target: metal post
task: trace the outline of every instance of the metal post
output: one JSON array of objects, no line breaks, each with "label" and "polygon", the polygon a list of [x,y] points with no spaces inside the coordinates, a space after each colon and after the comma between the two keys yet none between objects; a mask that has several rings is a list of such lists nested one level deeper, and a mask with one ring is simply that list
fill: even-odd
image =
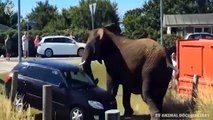
[{"label": "metal post", "polygon": [[107,110],[105,113],[105,120],[120,120],[120,113],[117,109],[113,109],[111,110]]},{"label": "metal post", "polygon": [[163,44],[163,7],[162,0],[160,0],[160,42],[162,46]]},{"label": "metal post", "polygon": [[92,21],[92,31],[94,28],[94,9],[92,9],[92,15],[91,13]]},{"label": "metal post", "polygon": [[14,71],[13,74],[11,86],[10,97],[11,102],[12,104],[14,100],[17,92],[17,88],[18,82],[17,84],[18,76],[18,71]]},{"label": "metal post", "polygon": [[192,96],[191,100],[192,106],[195,106],[197,97],[198,97],[197,94],[198,94],[198,90],[199,78],[197,74],[194,74],[193,79],[193,85],[192,92]]},{"label": "metal post", "polygon": [[90,14],[91,12],[92,25],[92,29],[94,29],[94,16],[96,9],[96,3],[91,3],[93,4],[89,4]]},{"label": "metal post", "polygon": [[52,120],[52,94],[51,85],[43,85],[43,98],[42,96],[43,102],[43,103],[42,107],[43,105],[42,109],[43,113],[42,116],[42,120]]},{"label": "metal post", "polygon": [[20,19],[20,15],[21,17],[20,12],[20,0],[18,0],[18,62],[20,63],[22,60],[21,45],[21,32]]}]

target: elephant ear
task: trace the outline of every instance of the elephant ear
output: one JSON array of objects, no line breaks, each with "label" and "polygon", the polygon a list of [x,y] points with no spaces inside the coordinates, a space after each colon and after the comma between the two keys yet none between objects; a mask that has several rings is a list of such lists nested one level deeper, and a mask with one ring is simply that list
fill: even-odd
[{"label": "elephant ear", "polygon": [[104,35],[104,29],[100,28],[97,32],[97,33],[99,37],[101,41]]}]

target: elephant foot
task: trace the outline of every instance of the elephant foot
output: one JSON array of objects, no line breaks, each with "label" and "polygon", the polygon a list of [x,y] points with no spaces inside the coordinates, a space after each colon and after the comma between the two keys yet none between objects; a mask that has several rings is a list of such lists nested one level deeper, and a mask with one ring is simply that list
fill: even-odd
[{"label": "elephant foot", "polygon": [[132,116],[134,112],[132,108],[128,109],[125,109],[124,116]]}]

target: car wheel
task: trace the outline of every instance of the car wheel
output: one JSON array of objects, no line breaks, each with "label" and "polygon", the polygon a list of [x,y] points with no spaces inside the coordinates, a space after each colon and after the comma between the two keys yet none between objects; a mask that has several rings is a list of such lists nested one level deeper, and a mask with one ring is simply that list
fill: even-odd
[{"label": "car wheel", "polygon": [[83,120],[84,118],[84,114],[82,109],[78,107],[75,107],[71,109],[70,112],[70,120]]},{"label": "car wheel", "polygon": [[82,48],[78,49],[77,55],[80,57],[82,57],[84,52],[84,50],[85,49]]},{"label": "car wheel", "polygon": [[49,49],[46,49],[44,54],[45,54],[46,57],[52,57],[53,55],[53,51],[52,50],[48,48]]},{"label": "car wheel", "polygon": [[21,112],[22,112],[27,109],[28,105],[28,104],[24,102],[24,94],[18,93],[16,93],[13,103],[14,107],[16,110],[16,111]]}]

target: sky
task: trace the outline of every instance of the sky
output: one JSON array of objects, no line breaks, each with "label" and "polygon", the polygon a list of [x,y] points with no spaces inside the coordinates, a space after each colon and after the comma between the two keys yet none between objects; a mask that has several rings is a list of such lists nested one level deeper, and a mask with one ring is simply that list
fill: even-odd
[{"label": "sky", "polygon": [[[120,16],[123,16],[126,11],[130,10],[135,8],[142,7],[146,0],[111,0],[112,2],[116,2],[118,5],[118,12]],[[20,0],[21,5],[20,9],[21,11],[21,16],[25,17],[27,14],[31,12],[32,8],[34,8],[36,6],[36,2],[41,1],[46,1],[44,0]],[[69,8],[71,6],[78,6],[79,0],[49,0],[49,3],[52,5],[54,5],[58,8],[59,12],[62,8]],[[15,11],[17,11],[18,7],[18,0],[9,0],[10,1],[12,1],[15,5]],[[0,0],[0,1],[4,2],[8,0]]]}]

